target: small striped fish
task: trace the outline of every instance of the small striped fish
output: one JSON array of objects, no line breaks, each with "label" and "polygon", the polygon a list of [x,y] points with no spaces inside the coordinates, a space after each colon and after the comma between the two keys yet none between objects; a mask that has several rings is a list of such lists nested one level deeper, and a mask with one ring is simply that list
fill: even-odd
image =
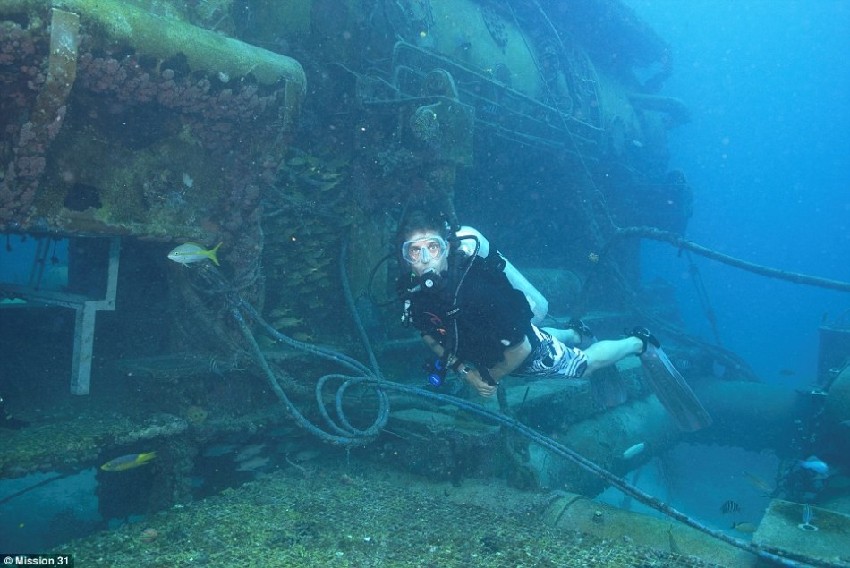
[{"label": "small striped fish", "polygon": [[727,514],[736,513],[740,511],[740,507],[738,503],[733,500],[727,500],[721,505],[720,510],[722,514]]}]

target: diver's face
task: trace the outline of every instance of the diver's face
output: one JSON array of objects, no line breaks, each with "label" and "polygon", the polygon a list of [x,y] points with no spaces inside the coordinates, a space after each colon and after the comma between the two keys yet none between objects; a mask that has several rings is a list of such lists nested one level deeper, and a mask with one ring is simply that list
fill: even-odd
[{"label": "diver's face", "polygon": [[448,245],[442,237],[433,231],[416,231],[410,235],[408,240],[402,246],[402,255],[417,276],[421,276],[427,272],[432,271],[438,274],[447,269]]}]

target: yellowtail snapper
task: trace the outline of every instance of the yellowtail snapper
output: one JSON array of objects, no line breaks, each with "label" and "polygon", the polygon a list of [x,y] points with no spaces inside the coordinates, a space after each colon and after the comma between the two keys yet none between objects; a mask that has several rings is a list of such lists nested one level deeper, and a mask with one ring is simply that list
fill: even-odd
[{"label": "yellowtail snapper", "polygon": [[170,260],[185,265],[200,262],[208,259],[218,266],[217,252],[223,243],[220,243],[211,249],[207,249],[198,243],[188,242],[173,248],[167,255]]},{"label": "yellowtail snapper", "polygon": [[156,452],[148,452],[150,453],[127,454],[111,460],[101,465],[100,469],[104,471],[113,472],[123,471],[135,468],[143,465],[156,458]]}]

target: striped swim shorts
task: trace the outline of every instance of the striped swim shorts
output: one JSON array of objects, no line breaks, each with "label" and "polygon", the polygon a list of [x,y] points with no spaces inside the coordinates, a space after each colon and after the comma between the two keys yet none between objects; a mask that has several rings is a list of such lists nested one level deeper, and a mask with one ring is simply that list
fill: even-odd
[{"label": "striped swim shorts", "polygon": [[[578,348],[568,346],[536,326],[531,326],[538,340],[531,353],[521,367],[511,374],[515,376],[534,377],[551,377],[578,378],[582,377],[587,368],[588,362],[586,354]],[[532,346],[536,342],[532,341]]]}]

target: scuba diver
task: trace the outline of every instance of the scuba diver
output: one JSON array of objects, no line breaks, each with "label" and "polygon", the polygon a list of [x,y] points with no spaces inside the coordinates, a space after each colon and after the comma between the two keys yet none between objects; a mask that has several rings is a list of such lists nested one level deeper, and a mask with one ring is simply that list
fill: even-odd
[{"label": "scuba diver", "polygon": [[588,376],[595,370],[612,365],[625,357],[644,353],[649,345],[660,346],[658,340],[645,328],[635,328],[628,337],[618,340],[597,341],[584,351],[566,344],[577,344],[590,332],[576,321],[570,329],[541,328],[534,324],[543,317],[532,311],[537,293],[529,283],[525,291],[517,288],[506,273],[506,267],[519,274],[496,250],[489,250],[489,244],[473,229],[464,227],[452,232],[443,219],[428,219],[426,215],[414,213],[406,219],[399,231],[399,247],[408,275],[399,283],[404,305],[404,321],[419,329],[425,343],[439,357],[435,365],[438,377],[450,369],[455,371],[484,397],[495,395],[499,381],[505,376],[578,378]]},{"label": "scuba diver", "polygon": [[820,493],[825,489],[827,481],[832,474],[832,470],[828,464],[813,454],[806,459],[794,461],[781,478],[778,487],[782,489],[783,497],[789,500],[802,503],[812,503],[816,501]]}]

